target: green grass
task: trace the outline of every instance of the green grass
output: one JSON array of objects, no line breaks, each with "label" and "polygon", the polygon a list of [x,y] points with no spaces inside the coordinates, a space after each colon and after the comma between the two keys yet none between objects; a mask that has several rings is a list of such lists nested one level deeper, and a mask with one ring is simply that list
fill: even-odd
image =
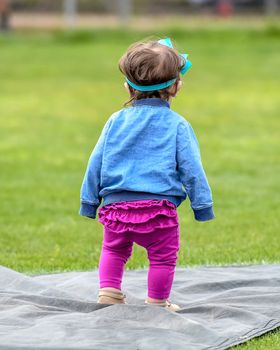
[{"label": "green grass", "polygon": [[[0,179],[1,183],[0,200],[0,264],[24,273],[36,273],[95,269],[98,264],[103,228],[99,222],[80,217],[78,213],[80,188],[88,158],[105,122],[113,112],[120,109],[127,97],[123,87],[123,78],[116,67],[118,60],[129,44],[152,33],[97,30],[93,32],[61,33],[18,33],[0,37],[0,112]],[[195,222],[187,200],[178,208],[181,230],[180,266],[267,263],[280,262],[279,201],[280,144],[279,133],[280,29],[276,26],[258,29],[197,29],[189,30],[169,29],[156,31],[157,36],[171,36],[177,43],[180,50],[188,52],[194,66],[184,79],[184,87],[172,104],[172,108],[184,116],[193,126],[199,139],[204,166],[213,191],[216,219],[208,223]],[[280,332],[244,344],[237,349],[280,349]],[[144,249],[135,247],[135,252],[127,268],[140,268],[148,266]]]}]

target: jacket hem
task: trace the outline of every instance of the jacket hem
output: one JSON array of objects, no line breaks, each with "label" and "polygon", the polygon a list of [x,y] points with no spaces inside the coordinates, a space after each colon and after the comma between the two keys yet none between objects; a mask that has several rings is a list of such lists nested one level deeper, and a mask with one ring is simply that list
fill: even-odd
[{"label": "jacket hem", "polygon": [[121,191],[119,192],[113,192],[103,196],[104,200],[101,206],[102,207],[109,204],[116,202],[131,201],[136,200],[153,199],[157,199],[161,200],[166,199],[171,202],[177,207],[179,206],[184,199],[181,198],[183,197],[175,196],[171,196],[152,193],[146,192],[124,191]]}]

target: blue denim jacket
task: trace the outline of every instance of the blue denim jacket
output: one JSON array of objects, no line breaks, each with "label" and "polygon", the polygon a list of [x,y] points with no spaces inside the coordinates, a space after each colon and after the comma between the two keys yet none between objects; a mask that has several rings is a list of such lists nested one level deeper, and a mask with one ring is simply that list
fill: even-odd
[{"label": "blue denim jacket", "polygon": [[81,200],[80,215],[95,218],[97,209],[100,205],[103,197],[102,206],[115,202],[145,199],[167,199],[178,207],[188,196],[193,210],[195,219],[199,221],[206,221],[214,218],[212,196],[211,191],[201,161],[199,145],[192,127],[182,116],[170,109],[170,105],[167,101],[157,98],[148,98],[135,101],[131,107],[124,108],[113,114],[107,121],[89,159],[81,190]]}]

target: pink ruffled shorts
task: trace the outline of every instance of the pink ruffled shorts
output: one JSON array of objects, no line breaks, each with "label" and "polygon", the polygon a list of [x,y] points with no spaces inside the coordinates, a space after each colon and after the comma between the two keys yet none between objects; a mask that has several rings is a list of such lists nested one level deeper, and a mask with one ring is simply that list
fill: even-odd
[{"label": "pink ruffled shorts", "polygon": [[178,216],[175,204],[165,199],[161,200],[157,199],[147,200],[139,200],[123,202],[115,202],[99,208],[98,212],[99,216],[98,221],[111,230],[120,233],[128,232],[143,233],[150,233],[159,228],[169,228],[178,226]]}]

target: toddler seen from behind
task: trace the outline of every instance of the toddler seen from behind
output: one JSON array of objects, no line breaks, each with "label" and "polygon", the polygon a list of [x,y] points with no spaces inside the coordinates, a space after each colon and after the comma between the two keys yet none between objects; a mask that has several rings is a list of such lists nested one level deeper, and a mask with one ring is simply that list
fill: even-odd
[{"label": "toddler seen from behind", "polygon": [[149,262],[148,277],[148,294],[145,303],[160,306],[172,311],[180,310],[179,306],[169,301],[180,243],[180,232],[177,208],[188,196],[196,221],[206,221],[214,219],[212,194],[202,165],[198,141],[190,123],[183,117],[170,108],[172,99],[176,96],[182,85],[181,77],[192,66],[186,54],[179,54],[169,39],[143,41],[133,44],[121,58],[118,65],[126,80],[125,85],[130,97],[124,108],[112,114],[105,125],[90,157],[82,185],[80,214],[95,219],[98,208],[99,222],[105,227],[99,264],[99,280],[100,286],[98,302],[102,304],[125,303],[125,297],[121,287],[125,265],[131,255],[134,242],[146,249]]}]

